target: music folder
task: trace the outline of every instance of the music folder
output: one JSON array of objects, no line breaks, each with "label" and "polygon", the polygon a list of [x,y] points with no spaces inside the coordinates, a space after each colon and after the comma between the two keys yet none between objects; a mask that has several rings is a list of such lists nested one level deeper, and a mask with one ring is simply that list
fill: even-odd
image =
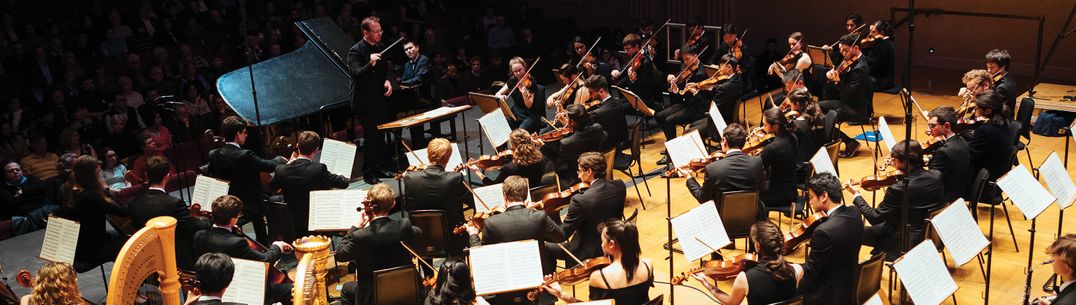
[{"label": "music folder", "polygon": [[482,112],[487,114],[492,112],[497,109],[500,109],[505,117],[513,120],[517,119],[509,106],[505,100],[492,95],[474,92],[469,92],[468,95],[471,101],[478,105]]},{"label": "music folder", "polygon": [[938,305],[959,289],[940,256],[937,249],[930,240],[925,240],[892,263],[897,272],[900,280],[906,289],[914,304],[927,305]]},{"label": "music folder", "polygon": [[235,258],[232,258],[234,266],[234,271],[231,282],[221,298],[222,302],[231,302],[249,304],[265,304],[265,292],[269,267],[268,263],[264,262]]},{"label": "music folder", "polygon": [[191,197],[191,204],[200,204],[202,211],[211,211],[213,201],[220,197],[228,194],[229,190],[229,182],[222,180],[202,175],[198,175],[196,178],[195,185]]},{"label": "music folder", "polygon": [[49,261],[58,262],[73,263],[80,230],[80,223],[78,222],[55,216],[49,216],[42,244],[41,250],[38,257]]},{"label": "music folder", "polygon": [[366,198],[367,190],[358,190],[346,189],[344,190],[333,190],[311,191],[309,194],[309,214],[308,218],[309,230],[314,231],[346,231],[358,224],[360,213],[356,210]]},{"label": "music folder", "polygon": [[655,115],[655,111],[647,106],[643,100],[635,93],[629,90],[616,86],[611,87],[618,91],[623,98],[627,101],[630,106],[636,110],[641,114],[648,117],[651,117]]},{"label": "music folder", "polygon": [[834,64],[832,61],[828,52],[820,47],[816,46],[808,45],[807,52],[813,64],[823,66],[830,69],[834,68]]},{"label": "music folder", "polygon": [[537,288],[543,283],[543,276],[538,241],[534,240],[521,241],[502,243],[470,248],[469,258],[475,293],[481,296]]},{"label": "music folder", "polygon": [[1072,205],[1076,197],[1076,186],[1067,171],[1056,152],[1052,152],[1039,168],[1040,173],[1053,195],[1058,199],[1057,203],[1060,209],[1064,209]]},{"label": "music folder", "polygon": [[694,261],[706,255],[731,243],[730,239],[724,227],[714,202],[710,200],[672,219],[672,226],[677,238],[682,246],[685,257],[688,261]]},{"label": "music folder", "polygon": [[1036,217],[1052,203],[1057,199],[1045,189],[1023,164],[1015,167],[997,180],[997,184],[1023,213],[1026,219],[1033,219]]},{"label": "music folder", "polygon": [[682,168],[689,165],[690,160],[706,158],[708,154],[697,130],[695,130],[676,138],[669,140],[664,143],[670,159],[673,165],[678,168]]},{"label": "music folder", "polygon": [[329,172],[346,177],[351,178],[357,149],[356,145],[349,143],[326,138],[323,144],[323,148],[319,155],[319,162],[325,164]]}]

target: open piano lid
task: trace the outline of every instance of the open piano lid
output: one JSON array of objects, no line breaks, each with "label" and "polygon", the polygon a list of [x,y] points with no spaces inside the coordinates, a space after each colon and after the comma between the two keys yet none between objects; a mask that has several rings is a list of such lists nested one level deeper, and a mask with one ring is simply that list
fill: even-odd
[{"label": "open piano lid", "polygon": [[327,16],[313,19],[295,22],[296,26],[308,37],[307,43],[299,49],[253,65],[254,81],[257,91],[260,122],[258,122],[251,91],[251,82],[248,67],[244,67],[225,74],[217,79],[217,88],[225,101],[243,120],[261,125],[267,125],[314,113],[325,107],[351,101],[351,79],[346,59],[349,50],[356,42]]}]

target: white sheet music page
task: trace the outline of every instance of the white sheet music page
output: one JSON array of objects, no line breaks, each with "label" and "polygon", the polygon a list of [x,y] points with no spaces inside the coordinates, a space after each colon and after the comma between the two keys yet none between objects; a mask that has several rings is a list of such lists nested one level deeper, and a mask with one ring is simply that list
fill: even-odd
[{"label": "white sheet music page", "polygon": [[1045,189],[1033,175],[1029,172],[1025,166],[1021,164],[1015,167],[1003,176],[997,180],[997,184],[1023,213],[1026,219],[1033,219],[1036,217],[1052,203],[1057,199]]},{"label": "white sheet music page", "polygon": [[925,240],[894,262],[894,267],[898,274],[900,280],[906,288],[914,304],[925,305],[938,305],[956,291],[958,287],[946,267],[933,243],[929,240]]},{"label": "white sheet music page", "polygon": [[884,117],[885,116],[878,116],[878,129],[886,148],[891,152],[893,148],[897,143],[897,141]]},{"label": "white sheet music page", "polygon": [[875,293],[869,300],[862,305],[885,305],[882,300],[882,299],[878,293]]},{"label": "white sheet music page", "polygon": [[836,177],[838,176],[836,169],[832,161],[829,156],[828,152],[825,147],[821,147],[812,157],[810,161],[814,170],[815,174],[830,173]]},{"label": "white sheet music page", "polygon": [[[420,164],[430,164],[428,156],[428,148],[418,150],[414,150],[412,154],[411,152],[405,154],[407,158],[408,165],[416,166]],[[452,149],[453,150],[445,169],[450,170],[463,163],[462,156],[459,147],[457,143],[451,143]]]},{"label": "white sheet music page", "polygon": [[55,216],[49,216],[46,228],[39,257],[50,261],[57,262],[73,263],[80,229],[80,223]]},{"label": "white sheet music page", "polygon": [[699,159],[707,157],[707,153],[698,131],[692,131],[681,136],[665,142],[664,144],[668,152],[670,159],[675,167],[682,167],[687,166],[691,159]]},{"label": "white sheet music page", "polygon": [[929,221],[938,233],[945,246],[952,255],[954,260],[958,266],[963,265],[967,263],[990,244],[973,218],[963,199],[958,199]]},{"label": "white sheet music page", "polygon": [[309,194],[309,214],[308,218],[309,230],[314,231],[345,231],[358,224],[360,213],[355,209],[360,206],[367,194],[367,190],[355,190],[347,189],[345,190],[333,190],[311,191]]},{"label": "white sheet music page", "polygon": [[505,144],[508,140],[511,131],[512,131],[504,114],[502,111],[493,111],[484,115],[478,119],[481,126],[490,143],[495,147]]},{"label": "white sheet music page", "polygon": [[250,304],[265,304],[264,299],[269,265],[265,262],[254,261],[245,259],[231,258],[235,267],[231,283],[221,298],[223,302],[230,302]]},{"label": "white sheet music page", "polygon": [[1039,172],[1052,194],[1058,199],[1057,203],[1060,209],[1064,209],[1072,205],[1076,197],[1076,186],[1067,171],[1056,152],[1052,152],[1039,168]]},{"label": "white sheet music page", "polygon": [[321,163],[325,164],[329,172],[351,178],[354,163],[357,149],[355,145],[348,143],[331,139],[325,139],[322,150],[319,157]]},{"label": "white sheet music page", "polygon": [[[731,243],[717,210],[716,206],[712,200],[704,203],[672,219],[672,225],[677,238],[682,246],[685,257],[688,261],[694,261],[706,255]],[[705,243],[700,243],[699,239]]]},{"label": "white sheet music page", "polygon": [[727,126],[727,125],[715,103],[711,101],[708,112],[710,118],[713,122],[718,134],[723,136],[723,131]]},{"label": "white sheet music page", "polygon": [[191,203],[197,203],[201,205],[201,210],[206,211],[211,211],[212,203],[215,200],[220,197],[228,194],[229,188],[229,182],[201,175],[196,176],[195,184],[191,198]]},{"label": "white sheet music page", "polygon": [[543,280],[541,261],[539,251],[539,243],[535,240],[522,241],[503,243],[470,248],[470,265],[476,294],[483,296],[505,292],[536,288],[542,284]]},{"label": "white sheet music page", "polygon": [[[472,194],[475,206],[475,212],[486,212],[490,209],[496,208],[498,206],[504,205],[503,183],[474,188],[472,188],[474,194]],[[528,202],[533,201],[528,191],[527,198]]]},{"label": "white sheet music page", "polygon": [[605,300],[588,301],[590,302],[573,303],[573,304],[580,305],[615,305],[614,301],[611,299],[603,299]]}]

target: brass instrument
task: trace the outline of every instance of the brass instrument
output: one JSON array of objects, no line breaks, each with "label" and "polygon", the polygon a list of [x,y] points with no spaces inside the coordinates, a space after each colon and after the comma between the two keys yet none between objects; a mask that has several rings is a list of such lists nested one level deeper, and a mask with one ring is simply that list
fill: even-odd
[{"label": "brass instrument", "polygon": [[293,243],[295,254],[299,260],[296,270],[296,278],[293,289],[293,305],[327,305],[326,282],[326,264],[330,255],[330,238],[323,236],[317,235],[296,239]]},{"label": "brass instrument", "polygon": [[161,216],[149,220],[144,227],[131,236],[120,251],[115,261],[108,284],[107,304],[133,304],[138,296],[138,291],[144,280],[152,274],[157,274],[160,284],[159,288],[164,305],[180,305],[180,285],[175,253],[175,241],[176,219],[168,216]]}]

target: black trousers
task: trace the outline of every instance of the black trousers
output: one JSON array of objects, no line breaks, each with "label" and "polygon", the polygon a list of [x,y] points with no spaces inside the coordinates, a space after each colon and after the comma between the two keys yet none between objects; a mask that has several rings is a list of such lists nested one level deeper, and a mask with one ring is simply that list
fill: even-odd
[{"label": "black trousers", "polygon": [[682,124],[687,124],[695,121],[704,116],[703,112],[693,109],[685,103],[681,103],[675,104],[657,113],[655,117],[665,136],[667,141],[676,137],[676,126]]},{"label": "black trousers", "polygon": [[369,109],[360,116],[360,122],[363,127],[363,137],[364,141],[363,150],[363,171],[364,175],[370,175],[371,173],[382,169],[382,162],[385,157],[387,148],[385,141],[385,136],[383,132],[376,127],[388,121],[388,113],[383,109]]}]

